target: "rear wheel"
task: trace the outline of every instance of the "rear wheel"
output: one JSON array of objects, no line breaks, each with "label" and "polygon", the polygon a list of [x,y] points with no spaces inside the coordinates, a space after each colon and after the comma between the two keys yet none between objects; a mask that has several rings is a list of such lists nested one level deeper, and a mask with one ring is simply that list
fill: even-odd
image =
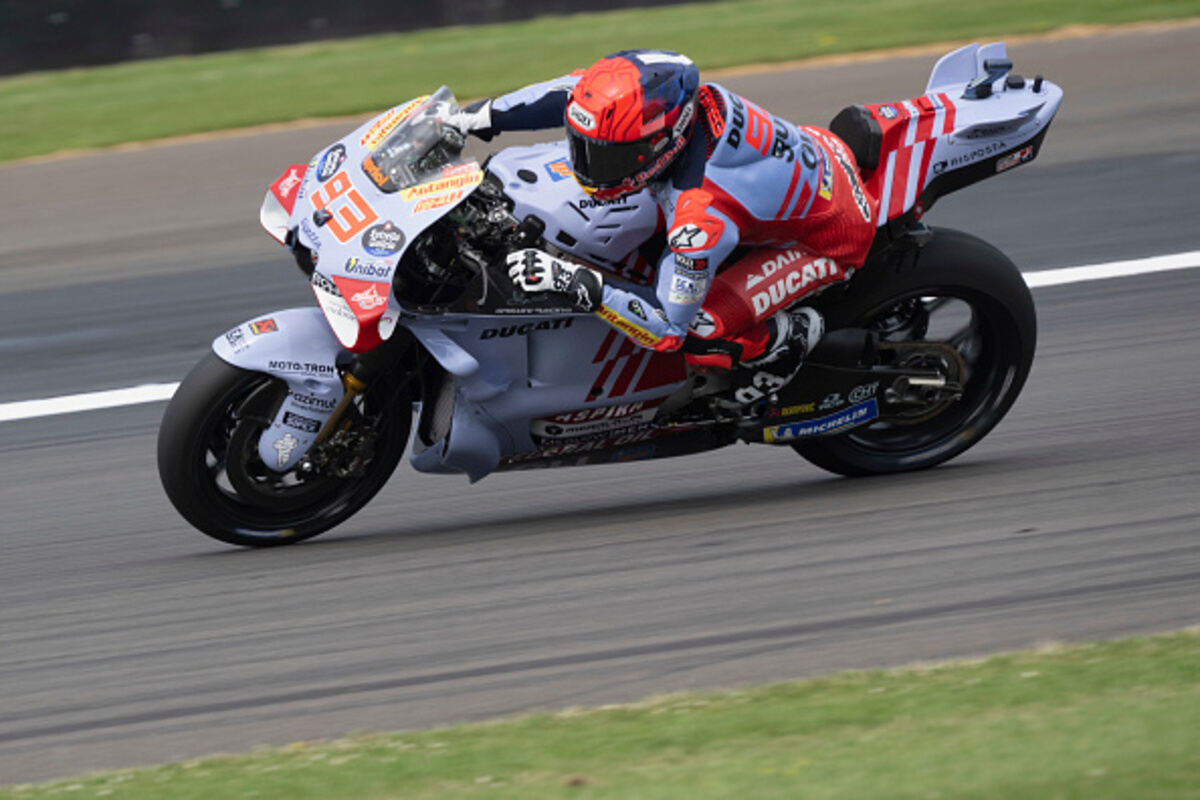
[{"label": "rear wheel", "polygon": [[282,474],[271,469],[259,458],[257,443],[288,391],[286,384],[271,376],[234,367],[210,352],[185,378],[168,406],[159,431],[158,460],[160,478],[170,501],[186,520],[207,535],[231,544],[258,547],[288,544],[318,535],[345,520],[369,501],[387,481],[405,451],[411,423],[410,396],[374,386],[354,401],[345,418],[353,423],[344,435],[341,453],[333,448],[321,469],[305,472],[297,466]]},{"label": "rear wheel", "polygon": [[841,435],[808,439],[792,445],[809,462],[835,473],[851,476],[907,471],[932,467],[960,454],[982,439],[1005,415],[1021,391],[1031,367],[1036,343],[1036,317],[1032,297],[1019,271],[1002,252],[975,237],[956,231],[936,228],[934,237],[918,254],[914,263],[891,263],[869,266],[858,274],[845,300],[827,310],[828,327],[859,327],[873,331],[884,349],[910,353],[921,362],[907,365],[929,368],[963,388],[958,400],[932,402],[929,406],[853,429]]}]

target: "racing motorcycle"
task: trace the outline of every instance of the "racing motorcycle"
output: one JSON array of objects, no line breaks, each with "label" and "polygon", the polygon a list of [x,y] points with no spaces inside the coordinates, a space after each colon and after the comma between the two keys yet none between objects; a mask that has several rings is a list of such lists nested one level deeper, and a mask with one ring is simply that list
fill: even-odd
[{"label": "racing motorcycle", "polygon": [[[158,469],[168,497],[184,519],[209,536],[240,546],[278,546],[314,536],[348,519],[380,490],[406,452],[419,472],[464,474],[473,482],[495,471],[618,462],[692,454],[742,442],[789,446],[818,467],[849,476],[925,469],[954,458],[982,439],[1013,406],[1035,355],[1036,321],[1032,298],[1020,273],[1005,255],[969,233],[925,226],[921,217],[944,194],[1027,163],[1036,157],[1063,95],[1055,84],[1014,74],[1003,43],[962,47],[938,60],[923,95],[902,101],[849,106],[829,126],[856,158],[861,185],[881,200],[877,237],[867,262],[852,278],[804,301],[823,312],[828,330],[793,380],[766,400],[744,408],[723,400],[721,375],[690,370],[681,353],[660,353],[640,347],[594,314],[578,313],[554,295],[518,292],[506,276],[505,256],[531,246],[587,264],[654,297],[644,269],[664,244],[658,209],[646,191],[611,203],[594,201],[575,184],[564,142],[507,148],[481,163],[463,154],[464,138],[448,121],[459,108],[448,88],[395,106],[281,175],[266,194],[259,218],[269,233],[288,248],[310,283],[317,305],[269,312],[222,333],[178,388],[164,415],[158,441]],[[801,294],[813,268],[798,250],[759,248],[739,255],[755,262],[743,291],[756,308],[784,307]],[[734,118],[723,135],[742,135]]]}]

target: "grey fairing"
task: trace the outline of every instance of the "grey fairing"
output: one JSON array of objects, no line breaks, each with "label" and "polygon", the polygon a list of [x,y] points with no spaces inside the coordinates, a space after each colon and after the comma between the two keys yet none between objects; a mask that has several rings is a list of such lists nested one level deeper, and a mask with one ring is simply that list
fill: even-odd
[{"label": "grey fairing", "polygon": [[454,394],[453,416],[449,432],[444,439],[425,449],[418,449],[415,442],[410,461],[418,471],[434,473],[465,473],[473,483],[496,469],[504,450],[511,450],[512,443],[502,424],[490,417],[482,405],[509,389],[512,384],[512,376],[505,364],[490,364],[484,370],[478,360],[455,340],[447,329],[464,334],[473,327],[467,319],[450,320],[442,319],[433,324],[410,319],[406,320],[413,334],[449,375]]},{"label": "grey fairing", "polygon": [[[654,234],[658,226],[659,213],[657,204],[647,189],[616,201],[598,201],[586,196],[571,176],[566,142],[559,141],[522,147],[510,147],[496,154],[488,163],[488,171],[500,179],[506,193],[514,202],[513,214],[520,220],[532,215],[545,222],[544,238],[559,248],[594,263],[616,265]],[[552,170],[553,164],[566,172]]]},{"label": "grey fairing", "polygon": [[[466,474],[474,482],[495,470],[502,457],[534,450],[529,420],[575,409],[613,404],[614,399],[605,397],[588,398],[599,368],[592,357],[612,329],[592,314],[511,317],[448,315],[432,318],[406,318],[404,324],[447,372],[448,390],[453,392],[453,412],[448,432],[440,432],[436,442],[415,442],[410,463],[421,472]],[[641,392],[631,391],[621,396],[621,402],[637,402],[664,396],[677,388],[677,384]],[[424,402],[435,402],[427,395]]]},{"label": "grey fairing", "polygon": [[[223,360],[239,368],[273,376],[285,382],[290,392],[276,413],[272,425],[263,432],[258,445],[259,454],[265,464],[281,472],[289,469],[305,454],[344,393],[335,362],[343,351],[319,308],[306,307],[276,311],[243,323],[215,339],[212,345],[214,353]],[[256,334],[250,325],[271,319],[276,329]]]}]

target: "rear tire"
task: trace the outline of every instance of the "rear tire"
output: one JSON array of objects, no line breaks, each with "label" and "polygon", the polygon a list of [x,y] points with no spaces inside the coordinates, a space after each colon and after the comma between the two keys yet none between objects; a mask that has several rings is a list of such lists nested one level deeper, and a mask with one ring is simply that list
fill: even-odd
[{"label": "rear tire", "polygon": [[[1016,266],[999,250],[972,235],[948,229],[936,229],[932,240],[918,252],[914,261],[902,258],[867,267],[857,273],[844,299],[824,310],[828,328],[855,327],[875,330],[882,341],[944,340],[960,352],[968,367],[963,396],[932,417],[909,424],[875,422],[835,436],[808,439],[791,445],[801,456],[815,465],[840,475],[857,476],[927,469],[957,456],[981,440],[1002,419],[1017,398],[1030,372],[1036,345],[1036,314],[1030,291]],[[934,313],[956,308],[958,317],[968,318],[963,327],[944,338],[929,332]]]},{"label": "rear tire", "polygon": [[[168,405],[160,427],[157,450],[160,479],[170,501],[189,523],[209,536],[229,544],[254,547],[278,546],[311,538],[339,524],[363,507],[385,484],[405,451],[411,423],[411,401],[404,394],[394,403],[373,395],[374,386],[364,395],[359,407],[365,418],[379,421],[373,455],[362,477],[302,476],[294,470],[284,474],[270,472],[257,456],[258,433],[265,428],[287,392],[286,384],[272,376],[235,367],[210,352],[186,377]],[[258,481],[262,488],[248,491],[249,481]]]}]

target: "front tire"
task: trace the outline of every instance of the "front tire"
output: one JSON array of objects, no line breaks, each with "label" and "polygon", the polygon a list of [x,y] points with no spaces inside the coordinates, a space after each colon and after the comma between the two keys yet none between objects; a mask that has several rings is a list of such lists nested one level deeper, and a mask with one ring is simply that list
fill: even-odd
[{"label": "front tire", "polygon": [[259,433],[267,426],[287,392],[286,384],[272,376],[235,367],[209,352],[186,377],[168,405],[160,427],[157,450],[160,479],[170,501],[189,523],[209,536],[229,544],[254,547],[278,546],[311,538],[339,524],[364,506],[385,484],[405,451],[411,424],[411,402],[406,392],[389,397],[384,386],[370,388],[353,409],[357,424],[374,425],[374,455],[358,477],[304,476],[294,470],[284,474],[270,472],[256,455]]},{"label": "front tire", "polygon": [[[940,341],[957,349],[966,367],[963,396],[932,416],[910,421],[878,421],[839,435],[805,440],[791,445],[803,458],[822,468],[848,477],[926,469],[956,457],[981,440],[1002,419],[1017,398],[1030,372],[1036,344],[1036,315],[1030,290],[1015,265],[1001,251],[972,235],[948,229],[935,229],[933,239],[911,259],[899,258],[868,266],[857,274],[845,298],[825,310],[828,328],[855,327],[874,331],[881,342]],[[952,312],[945,331],[939,332],[937,316]]]}]

